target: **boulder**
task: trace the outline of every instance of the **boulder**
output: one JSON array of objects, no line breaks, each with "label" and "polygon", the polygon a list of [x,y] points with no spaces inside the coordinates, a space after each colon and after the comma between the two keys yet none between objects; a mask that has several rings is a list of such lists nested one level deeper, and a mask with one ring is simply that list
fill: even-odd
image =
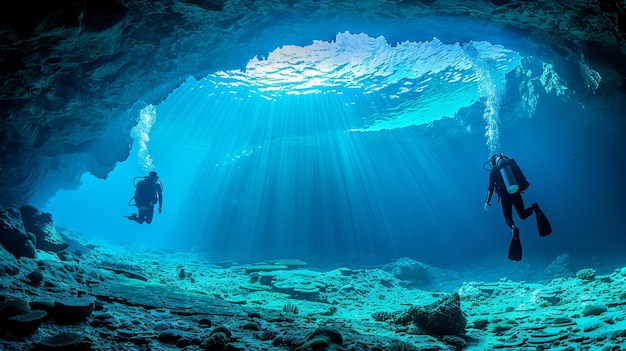
[{"label": "boulder", "polygon": [[67,331],[47,337],[39,343],[35,345],[35,350],[60,350],[58,351],[64,350],[83,351],[92,350],[92,341],[80,332]]},{"label": "boulder", "polygon": [[31,312],[30,304],[25,299],[17,298],[14,299],[10,300],[2,306],[0,308],[0,320],[6,320],[14,316],[24,314]]},{"label": "boulder", "polygon": [[405,257],[399,259],[395,262],[383,266],[382,269],[391,273],[398,279],[410,282],[412,285],[421,286],[429,284],[431,280],[429,270],[430,267],[423,263]]},{"label": "boulder", "polygon": [[460,298],[457,292],[445,297],[438,301],[426,306],[417,307],[413,307],[409,310],[409,314],[412,318],[413,323],[422,329],[429,335],[439,337],[446,335],[455,335],[464,334],[467,321],[460,308]]},{"label": "boulder", "polygon": [[24,257],[34,258],[36,250],[35,245],[36,240],[34,236],[28,234],[24,227],[21,214],[19,210],[16,206],[8,206],[0,211],[0,244],[9,252],[17,258]]},{"label": "boulder", "polygon": [[5,246],[0,245],[0,276],[5,274],[10,276],[14,276],[18,274],[20,270],[19,263],[18,259],[12,254],[3,247]]},{"label": "boulder", "polygon": [[52,216],[50,213],[42,212],[31,206],[23,206],[18,210],[20,211],[25,231],[35,234],[36,240],[36,248],[46,251],[55,252],[59,252],[65,249],[69,246],[68,242],[63,238],[61,234],[54,225],[52,220]]},{"label": "boulder", "polygon": [[34,310],[28,313],[17,315],[9,318],[7,322],[7,328],[6,328],[8,332],[15,335],[24,336],[32,334],[36,331],[47,316],[47,312],[42,310]]},{"label": "boulder", "polygon": [[54,316],[57,321],[65,323],[74,323],[84,321],[91,315],[95,307],[95,298],[91,297],[85,297],[81,298],[68,298],[55,301]]}]

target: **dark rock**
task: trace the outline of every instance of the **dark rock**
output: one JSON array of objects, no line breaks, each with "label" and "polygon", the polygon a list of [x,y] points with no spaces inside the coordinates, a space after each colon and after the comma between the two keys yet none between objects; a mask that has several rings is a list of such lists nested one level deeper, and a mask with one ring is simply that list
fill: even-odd
[{"label": "dark rock", "polygon": [[199,325],[203,327],[211,327],[212,325],[212,321],[207,318],[201,318],[198,322]]},{"label": "dark rock", "polygon": [[427,285],[430,281],[430,276],[429,271],[430,267],[424,264],[405,257],[399,259],[395,262],[381,267],[382,269],[391,273],[398,279],[407,281],[414,285],[418,286]]},{"label": "dark rock", "polygon": [[330,342],[337,345],[343,345],[343,338],[341,334],[336,329],[326,327],[322,327],[317,329],[310,334],[307,338],[307,340],[311,340],[315,338],[321,338],[319,337],[326,338]]},{"label": "dark rock", "polygon": [[70,298],[55,301],[54,318],[58,321],[64,323],[74,323],[84,321],[90,316],[94,309],[95,303],[95,299],[92,297],[85,297],[83,298]]},{"label": "dark rock", "polygon": [[54,311],[55,304],[53,300],[45,300],[41,299],[43,300],[34,300],[30,302],[30,306],[31,310],[43,310],[50,314]]},{"label": "dark rock", "polygon": [[266,341],[275,339],[278,335],[279,334],[277,331],[273,330],[266,330],[268,331],[264,331],[259,335],[259,339],[263,341]]},{"label": "dark rock", "polygon": [[101,267],[101,268],[113,271],[117,274],[120,274],[132,279],[135,279],[147,282],[148,278],[141,273],[140,272],[141,268],[119,262],[104,262]]},{"label": "dark rock", "polygon": [[301,346],[303,343],[302,339],[299,335],[295,334],[297,331],[292,330],[287,332],[282,333],[274,338],[272,341],[272,345],[277,347],[280,346],[290,348],[295,348]]},{"label": "dark rock", "polygon": [[465,333],[466,320],[460,308],[460,296],[455,292],[432,304],[421,307],[412,307],[409,311],[413,321],[416,325],[424,330],[429,335],[440,337],[446,335],[456,335]]},{"label": "dark rock", "polygon": [[88,351],[92,350],[91,340],[90,340],[81,333],[75,332],[62,332],[48,337],[36,345],[33,351],[59,351],[63,350],[80,351]]},{"label": "dark rock", "polygon": [[168,329],[161,332],[158,336],[158,340],[163,343],[170,344],[175,344],[179,346],[184,346],[181,341],[188,339],[188,333],[180,330],[174,329]]},{"label": "dark rock", "polygon": [[303,345],[297,349],[299,350],[306,351],[324,350],[329,351],[335,350],[334,346],[327,337],[315,337],[311,339],[306,341],[305,341]]},{"label": "dark rock", "polygon": [[5,320],[11,317],[18,315],[26,314],[32,311],[29,304],[25,299],[17,298],[8,301],[5,305],[0,308],[0,320]]},{"label": "dark rock", "polygon": [[117,317],[110,313],[99,313],[94,316],[90,324],[95,327],[104,327],[110,330],[114,330],[120,327],[120,323]]},{"label": "dark rock", "polygon": [[44,275],[42,271],[38,269],[38,270],[33,271],[26,276],[29,280],[31,285],[35,286],[39,286],[43,281],[44,279]]},{"label": "dark rock", "polygon": [[442,339],[443,342],[454,347],[454,349],[460,351],[466,348],[468,344],[466,340],[461,337],[454,335],[444,335]]},{"label": "dark rock", "polygon": [[52,219],[52,215],[49,213],[43,213],[31,206],[23,206],[19,209],[21,214],[24,227],[27,232],[33,233],[36,237],[36,248],[46,251],[55,252],[60,252],[69,246],[68,242],[64,239],[54,225]]},{"label": "dark rock", "polygon": [[0,244],[9,252],[17,258],[24,257],[34,258],[36,250],[34,241],[32,236],[28,235],[24,227],[19,209],[15,206],[10,206],[0,210]]},{"label": "dark rock", "polygon": [[229,339],[231,338],[232,334],[231,332],[227,327],[223,326],[218,326],[211,331],[210,335],[217,333],[222,333]]},{"label": "dark rock", "polygon": [[7,324],[7,328],[11,334],[22,336],[30,335],[36,331],[47,316],[47,312],[42,310],[33,310],[31,312],[14,316],[8,319]]},{"label": "dark rock", "polygon": [[394,341],[386,347],[385,347],[384,351],[419,351],[419,349],[414,345],[407,342],[401,341]]},{"label": "dark rock", "polygon": [[254,322],[246,322],[242,327],[242,329],[247,330],[260,331],[261,329],[261,328],[258,323]]},{"label": "dark rock", "polygon": [[377,321],[382,322],[380,321],[385,321],[393,319],[394,317],[393,313],[384,311],[378,311],[380,312],[375,312],[371,315],[374,320]]},{"label": "dark rock", "polygon": [[346,350],[349,351],[370,351],[369,347],[365,345],[359,344],[354,344],[356,345],[352,345]]},{"label": "dark rock", "polygon": [[589,304],[584,307],[582,311],[582,315],[585,316],[590,316],[599,315],[603,313],[608,309],[605,305],[597,304]]},{"label": "dark rock", "polygon": [[486,328],[489,324],[489,321],[486,319],[478,319],[474,321],[473,326],[476,329],[482,330]]},{"label": "dark rock", "polygon": [[0,276],[5,274],[10,276],[14,276],[18,274],[20,269],[17,258],[12,254],[5,249],[4,246],[0,245]]},{"label": "dark rock", "polygon": [[229,342],[229,338],[222,332],[214,332],[216,333],[212,333],[206,341],[206,350],[223,350]]}]

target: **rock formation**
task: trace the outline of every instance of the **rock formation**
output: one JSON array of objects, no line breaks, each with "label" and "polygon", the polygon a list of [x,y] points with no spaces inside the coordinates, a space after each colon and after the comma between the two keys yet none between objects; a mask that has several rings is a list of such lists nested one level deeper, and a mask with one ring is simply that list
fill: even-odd
[{"label": "rock formation", "polygon": [[156,2],[147,0],[55,1],[25,1],[3,3],[0,13],[0,154],[0,203],[22,205],[30,200],[37,186],[43,183],[51,190],[75,186],[81,174],[88,172],[105,179],[116,163],[127,159],[132,141],[130,134],[139,108],[162,101],[171,91],[190,75],[201,77],[212,71],[242,68],[251,57],[264,55],[282,44],[308,44],[314,39],[330,39],[339,31],[351,30],[341,23],[357,20],[363,23],[387,23],[437,14],[467,16],[500,24],[517,30],[552,47],[575,64],[588,63],[605,78],[599,93],[612,94],[625,90],[625,4],[619,1],[589,0],[556,1],[550,0],[379,0],[357,1],[316,0],[292,1],[208,0],[169,0]]}]

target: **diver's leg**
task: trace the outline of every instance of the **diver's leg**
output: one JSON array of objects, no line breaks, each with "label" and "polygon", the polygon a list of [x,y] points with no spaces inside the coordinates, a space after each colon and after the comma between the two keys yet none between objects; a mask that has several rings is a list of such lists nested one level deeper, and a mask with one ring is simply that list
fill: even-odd
[{"label": "diver's leg", "polygon": [[145,222],[146,220],[147,215],[147,211],[145,206],[138,206],[138,216],[136,220],[137,223],[141,224]]},{"label": "diver's leg", "polygon": [[512,216],[512,208],[513,204],[508,196],[505,196],[501,198],[503,214],[506,222],[507,226],[512,229],[515,227],[514,222]]},{"label": "diver's leg", "polygon": [[146,210],[145,221],[148,224],[150,224],[152,221],[154,213],[154,206],[151,206]]},{"label": "diver's leg", "polygon": [[520,218],[520,219],[524,220],[530,216],[534,212],[532,207],[526,208],[525,207],[523,199],[521,194],[517,193],[519,194],[514,195],[513,199],[512,200],[515,207],[517,213]]}]

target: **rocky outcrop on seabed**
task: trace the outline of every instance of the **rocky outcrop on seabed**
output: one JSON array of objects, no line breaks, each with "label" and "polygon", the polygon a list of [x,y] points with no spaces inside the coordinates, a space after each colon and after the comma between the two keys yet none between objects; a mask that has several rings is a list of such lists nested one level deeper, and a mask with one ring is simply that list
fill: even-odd
[{"label": "rocky outcrop on seabed", "polygon": [[[0,349],[9,351],[40,350],[281,350],[291,351],[506,350],[619,350],[626,337],[626,267],[601,276],[591,267],[580,269],[574,274],[536,282],[515,281],[504,277],[512,268],[498,263],[502,258],[493,258],[488,275],[503,277],[494,281],[470,267],[465,271],[440,270],[420,263],[435,283],[431,289],[423,289],[413,280],[404,280],[390,272],[374,267],[310,268],[305,260],[292,258],[247,264],[213,259],[202,253],[160,251],[128,243],[117,245],[94,243],[86,237],[64,230],[64,238],[71,243],[66,250],[56,253],[37,250],[34,257],[16,257],[0,245]],[[527,262],[520,270],[538,273],[545,264]],[[411,260],[404,258],[398,264],[404,266]]]}]

